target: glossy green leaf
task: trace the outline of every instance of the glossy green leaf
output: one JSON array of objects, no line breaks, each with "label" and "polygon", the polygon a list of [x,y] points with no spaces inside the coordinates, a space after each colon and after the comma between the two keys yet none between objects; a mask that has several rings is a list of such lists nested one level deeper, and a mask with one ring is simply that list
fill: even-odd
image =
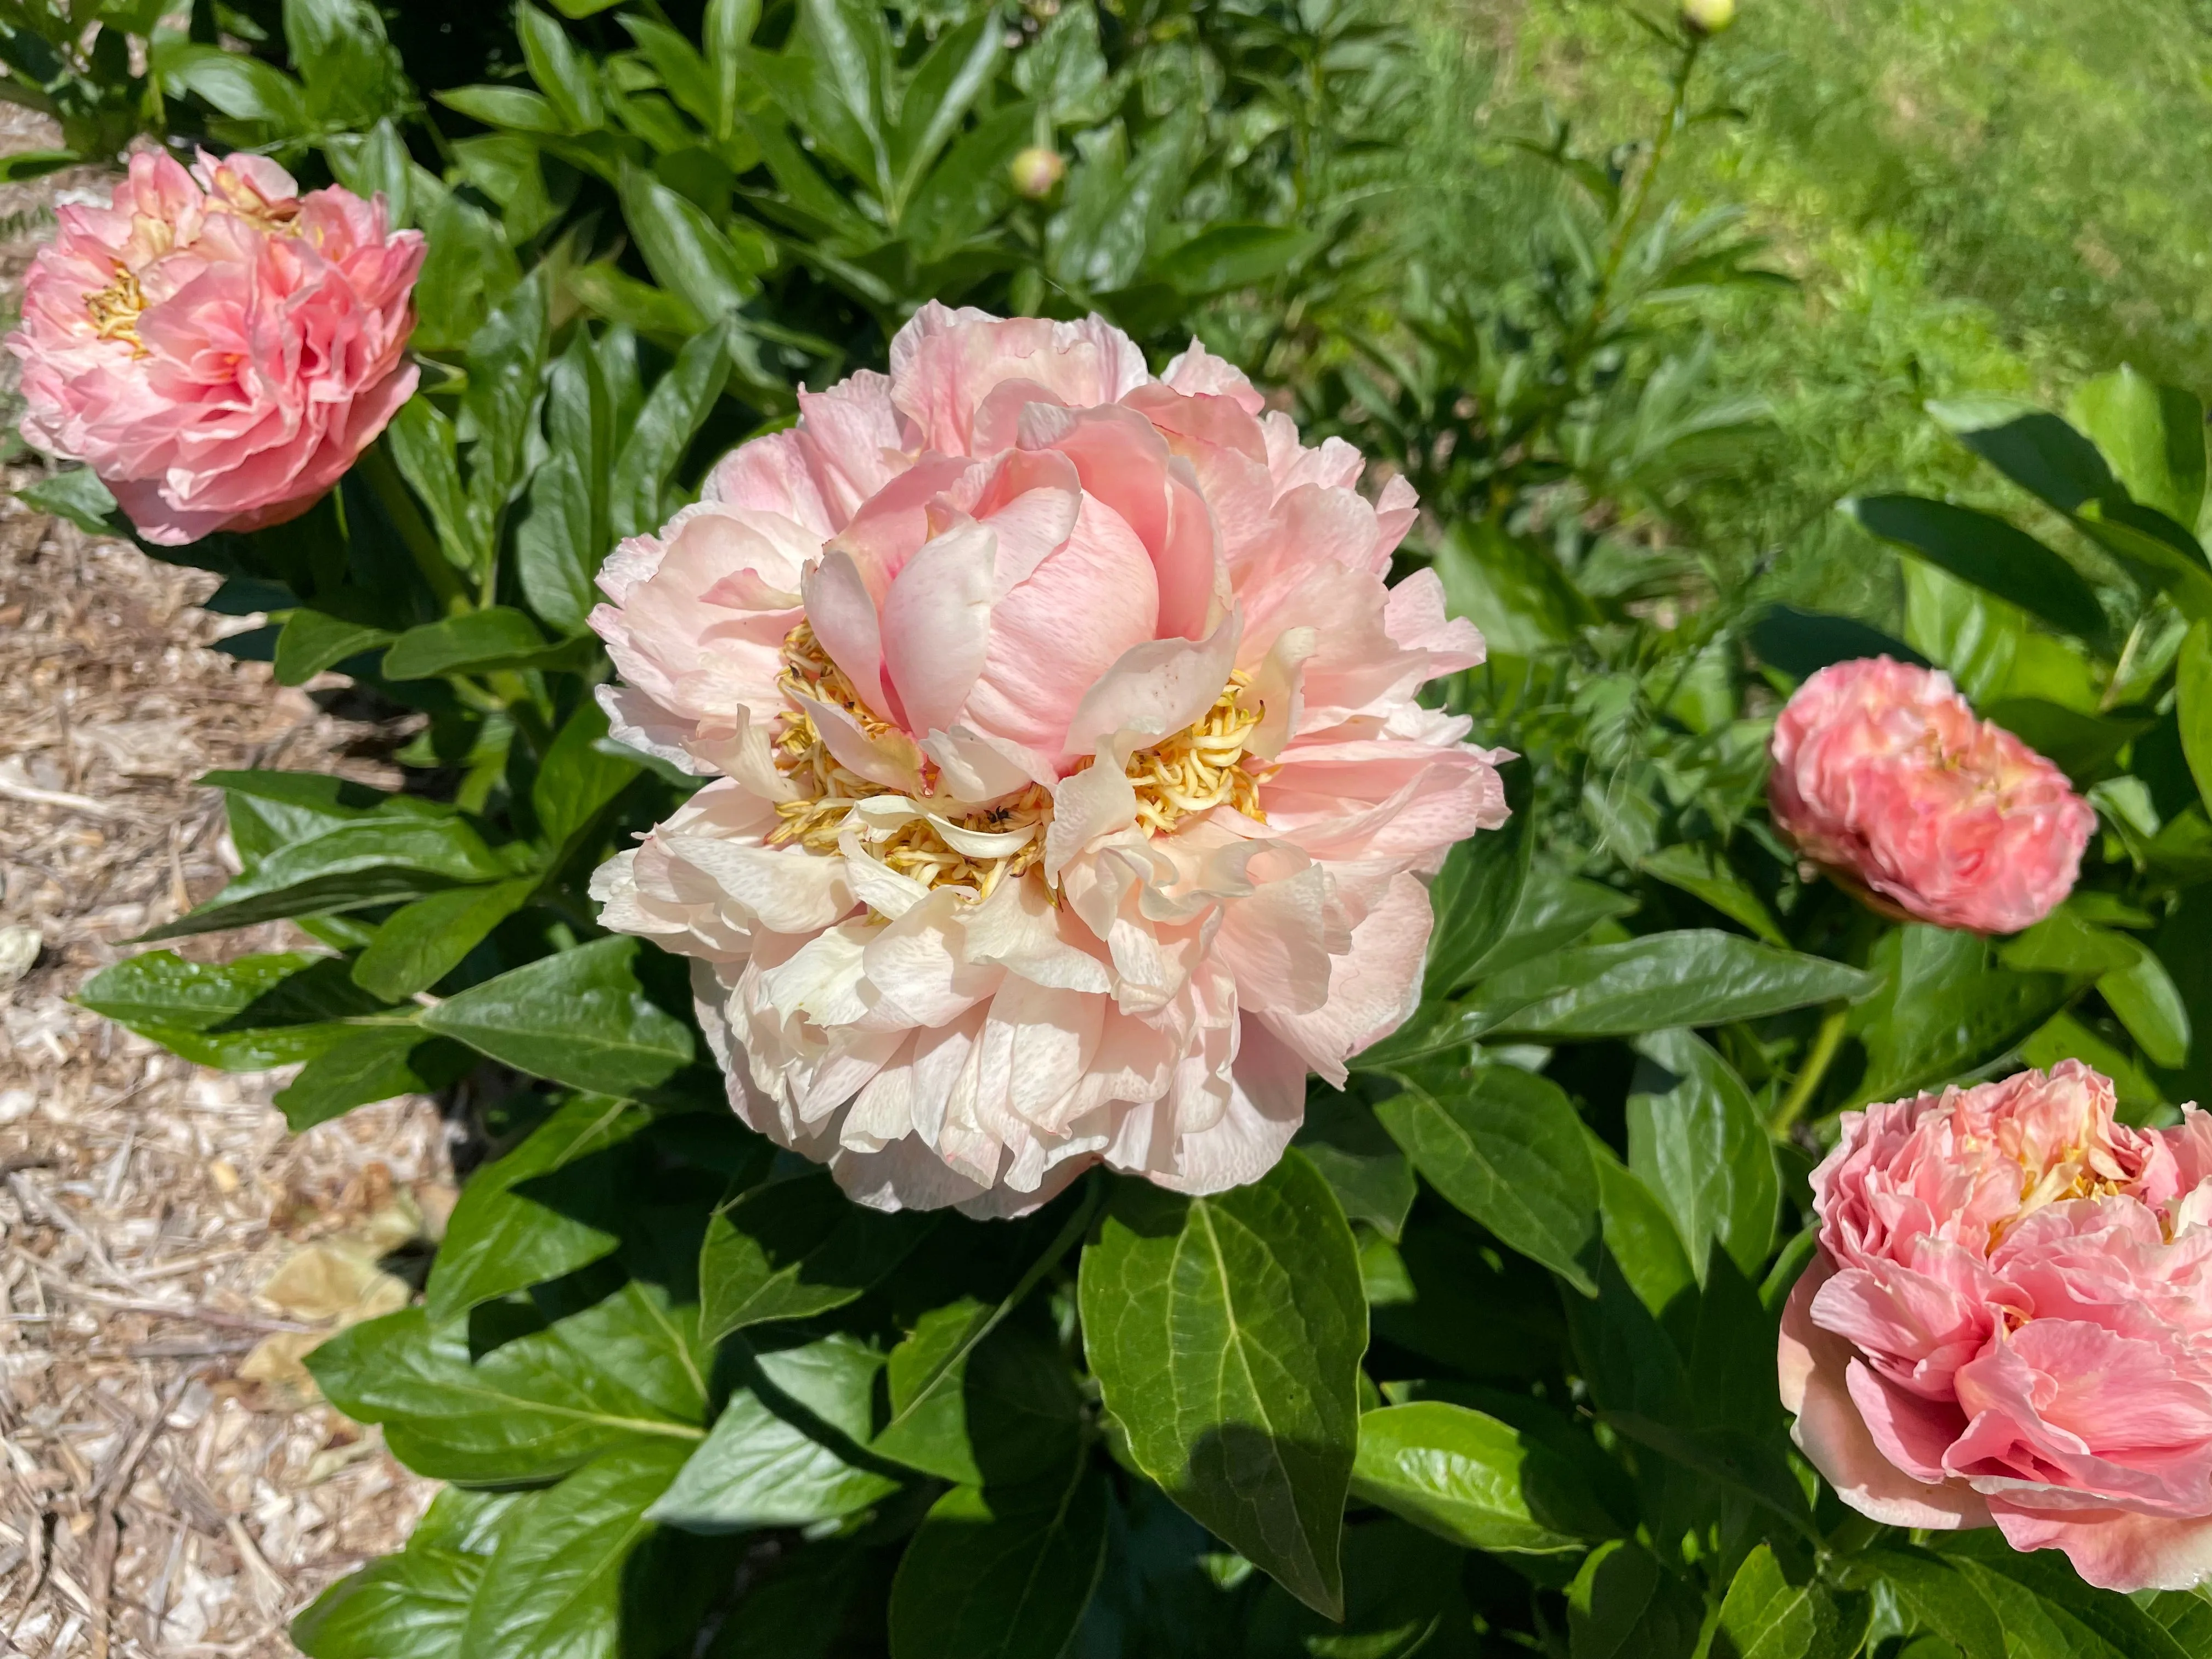
[{"label": "glossy green leaf", "polygon": [[224,114],[245,120],[265,123],[282,134],[299,131],[311,124],[301,84],[273,65],[246,54],[228,52],[212,46],[174,42],[162,54],[160,73],[173,94],[192,93]]},{"label": "glossy green leaf", "polygon": [[897,1267],[935,1228],[939,1218],[927,1212],[882,1212],[854,1204],[823,1170],[774,1182],[744,1194],[715,1213],[707,1230],[699,1263],[702,1328],[711,1340],[758,1322],[812,1316],[854,1301]]},{"label": "glossy green leaf", "polygon": [[1781,1185],[1766,1128],[1741,1079],[1716,1050],[1689,1030],[1654,1031],[1635,1040],[1641,1062],[1627,1103],[1629,1167],[1668,1207],[1701,1279],[1711,1243],[1721,1245],[1747,1276],[1759,1273],[1772,1248]]},{"label": "glossy green leaf", "polygon": [[1566,1590],[1569,1645],[1571,1659],[1687,1659],[1698,1644],[1703,1613],[1696,1595],[1669,1577],[1653,1555],[1634,1542],[1616,1541],[1603,1545],[1588,1557]]},{"label": "glossy green leaf", "polygon": [[1477,977],[1485,959],[1511,928],[1528,881],[1534,848],[1532,771],[1527,762],[1516,760],[1500,769],[1510,816],[1499,830],[1475,834],[1453,848],[1429,890],[1434,918],[1425,980],[1425,996],[1448,997]]},{"label": "glossy green leaf", "polygon": [[694,1051],[690,1030],[647,999],[630,967],[640,945],[635,938],[604,939],[515,969],[452,996],[423,1015],[425,1028],[458,1039],[518,1070],[578,1088],[618,1096],[635,1093],[665,1082],[690,1061]]},{"label": "glossy green leaf", "polygon": [[1316,231],[1289,226],[1228,223],[1212,225],[1156,263],[1156,273],[1183,296],[1197,297],[1264,284],[1314,254],[1325,239]]},{"label": "glossy green leaf", "polygon": [[707,1437],[651,1512],[653,1519],[684,1530],[712,1534],[788,1526],[809,1526],[851,1515],[887,1498],[901,1484],[894,1473],[861,1450],[872,1382],[883,1360],[848,1337],[827,1338],[802,1348],[760,1356],[756,1386],[733,1395]]},{"label": "glossy green leaf", "polygon": [[516,30],[530,73],[567,131],[584,134],[599,127],[605,116],[596,70],[588,59],[576,49],[559,24],[525,0],[516,6]]},{"label": "glossy green leaf", "polygon": [[568,1100],[513,1151],[471,1175],[453,1212],[425,1287],[425,1315],[436,1324],[449,1322],[475,1305],[571,1273],[615,1251],[620,1238],[595,1222],[611,1219],[617,1194],[592,1190],[600,1182],[567,1182],[557,1193],[543,1190],[543,1178],[623,1146],[647,1125],[647,1113],[631,1103],[583,1094]]},{"label": "glossy green leaf", "polygon": [[353,1028],[310,1059],[297,1076],[274,1097],[273,1103],[284,1114],[288,1127],[296,1133],[360,1106],[410,1093],[432,1092],[453,1082],[472,1061],[466,1050],[441,1039],[429,1038],[410,1024]]},{"label": "glossy green leaf", "polygon": [[913,198],[915,191],[981,95],[996,77],[1004,57],[1004,32],[994,15],[986,11],[939,37],[917,65],[902,96],[899,122],[890,137],[895,200],[902,204]]},{"label": "glossy green leaf", "polygon": [[2003,965],[1989,941],[1978,935],[1912,924],[1887,933],[1878,943],[1870,964],[1883,976],[1880,993],[1853,1012],[1853,1024],[1867,1049],[1867,1070],[1857,1092],[1862,1099],[1892,1099],[1969,1073],[2022,1041],[2065,1004],[2085,981],[2057,973],[2021,971]]},{"label": "glossy green leaf", "polygon": [[291,1642],[311,1659],[456,1659],[472,1601],[501,1537],[526,1500],[521,1494],[482,1492],[448,1488],[438,1493],[400,1553],[382,1558],[328,1588],[292,1621]]},{"label": "glossy green leaf", "polygon": [[520,87],[485,85],[460,87],[437,90],[432,94],[439,103],[485,125],[534,134],[559,134],[566,125],[551,101],[542,94]]},{"label": "glossy green leaf", "polygon": [[548,268],[541,264],[503,298],[468,340],[468,374],[462,404],[476,441],[471,451],[470,492],[482,523],[495,523],[517,487],[543,382],[550,325],[550,283]]},{"label": "glossy green leaf", "polygon": [[460,573],[475,573],[490,555],[488,526],[477,517],[462,482],[458,455],[458,439],[451,419],[424,394],[419,393],[399,409],[380,441],[430,520],[448,562]]},{"label": "glossy green leaf", "polygon": [[2185,1063],[2191,1048],[2191,1018],[2179,990],[2162,963],[2147,946],[2129,935],[2117,935],[2131,953],[2126,967],[2106,973],[2096,981],[2098,992],[2154,1066],[2174,1070]]},{"label": "glossy green leaf", "polygon": [[625,220],[637,237],[639,249],[658,283],[688,301],[705,319],[718,319],[735,309],[758,289],[758,278],[772,262],[772,251],[752,233],[732,236],[702,210],[641,169],[627,166],[621,177],[620,191]]},{"label": "glossy green leaf", "polygon": [[1809,611],[1778,605],[1768,607],[1750,631],[1750,642],[1762,661],[1793,678],[1802,680],[1834,663],[1887,654],[1894,660],[1928,667],[1927,659],[1907,645],[1854,618]]},{"label": "glossy green leaf", "polygon": [[1405,1091],[1376,1106],[1376,1115],[1426,1181],[1453,1205],[1486,1227],[1505,1244],[1558,1273],[1586,1295],[1595,1295],[1594,1261],[1601,1231],[1598,1181],[1573,1104],[1555,1083],[1517,1067],[1497,1063],[1468,1065],[1463,1056],[1437,1055],[1394,1072]]},{"label": "glossy green leaf", "polygon": [[1770,1547],[1763,1543],[1753,1550],[1736,1571],[1721,1607],[1711,1651],[1716,1659],[1852,1659],[1863,1639],[1869,1616],[1863,1597],[1841,1601],[1819,1583],[1791,1584],[1784,1574]]},{"label": "glossy green leaf", "polygon": [[577,456],[564,451],[555,453],[532,476],[526,512],[515,528],[517,575],[533,612],[563,634],[580,633],[597,598],[591,584],[597,560],[590,489]]},{"label": "glossy green leaf", "polygon": [[624,1623],[623,1577],[630,1557],[652,1528],[644,1514],[683,1464],[686,1448],[663,1441],[611,1449],[536,1500],[516,1519],[488,1565],[464,1631],[459,1659],[527,1654],[533,1659],[613,1659],[622,1650]]},{"label": "glossy green leaf", "polygon": [[1785,949],[1790,944],[1765,903],[1719,849],[1705,843],[1678,843],[1661,848],[1644,858],[1638,866],[1644,872],[1692,895],[1740,924],[1764,942]]},{"label": "glossy green leaf", "polygon": [[1364,1304],[1354,1242],[1326,1182],[1293,1150],[1259,1182],[1205,1198],[1183,1198],[1137,1181],[1119,1184],[1097,1239],[1085,1249],[1080,1276],[1081,1316],[1090,1364],[1136,1463],[1189,1513],[1315,1608],[1337,1617],[1343,1595],[1339,1555],[1341,1513],[1357,1441],[1356,1370],[1366,1339]]},{"label": "glossy green leaf", "polygon": [[1684,1245],[1680,1228],[1660,1198],[1614,1155],[1610,1147],[1591,1133],[1585,1137],[1598,1177],[1603,1243],[1612,1264],[1628,1287],[1652,1316],[1662,1316],[1678,1297],[1696,1291],[1698,1279]]},{"label": "glossy green leaf", "polygon": [[1331,1088],[1316,1079],[1309,1083],[1306,1115],[1296,1142],[1336,1194],[1348,1219],[1365,1224],[1395,1242],[1398,1238],[1416,1196],[1416,1183],[1409,1162],[1362,1099]]},{"label": "glossy green leaf", "polygon": [[2176,661],[2176,683],[2180,735],[2190,772],[2196,782],[2201,798],[2212,804],[2212,624],[2199,621],[2190,629]]},{"label": "glossy green leaf", "polygon": [[188,915],[145,935],[149,940],[180,937],[292,916],[317,915],[414,899],[457,885],[487,883],[512,872],[461,818],[380,817],[341,822],[308,839],[280,847]]},{"label": "glossy green leaf", "polygon": [[1589,1538],[1614,1530],[1573,1469],[1510,1425],[1478,1411],[1434,1400],[1369,1411],[1361,1417],[1352,1492],[1468,1549],[1533,1554],[1580,1553]]},{"label": "glossy green leaf", "polygon": [[1905,1547],[1869,1551],[1850,1563],[1855,1574],[1884,1583],[1919,1622],[1951,1643],[1964,1659],[2007,1659],[2008,1648],[1996,1612],[1971,1581],[1936,1556]]},{"label": "glossy green leaf", "polygon": [[[2057,1552],[2017,1553],[2003,1546],[2001,1535],[1984,1538],[1972,1531],[1930,1535],[1928,1546],[1954,1565],[1972,1565],[1977,1584],[1987,1594],[1994,1579],[2027,1591],[2056,1617],[2063,1630],[2071,1626],[2123,1659],[2191,1659],[2170,1631],[2125,1595],[2086,1584]],[[2008,1607],[2001,1602],[1996,1608],[2009,1636],[2014,1629]],[[2098,1651],[2083,1644],[2075,1651]]]},{"label": "glossy green leaf", "polygon": [[907,1547],[892,1587],[888,1626],[892,1659],[1060,1659],[1078,1629],[1105,1561],[1109,1505],[1105,1480],[1086,1460],[1073,1460],[1060,1474],[1015,1488],[954,1487],[937,1501]]},{"label": "glossy green leaf", "polygon": [[2159,384],[2124,364],[2118,370],[2087,381],[2075,392],[2070,411],[2074,423],[2093,440],[2133,499],[2185,526],[2195,526],[2203,504],[2207,473],[2205,412],[2197,397],[2181,388]]},{"label": "glossy green leaf", "polygon": [[425,679],[452,673],[487,671],[528,664],[547,649],[549,641],[526,613],[506,606],[488,606],[407,630],[386,653],[381,669],[386,678],[398,680]]},{"label": "glossy green leaf", "polygon": [[2016,605],[2063,633],[2100,644],[2110,644],[2104,613],[2094,589],[2058,553],[2000,518],[1947,503],[1905,495],[1881,495],[1848,500],[1843,506],[1869,532],[1931,562],[1957,577]]},{"label": "glossy green leaf", "polygon": [[673,368],[654,385],[621,448],[610,490],[610,508],[617,536],[629,536],[658,527],[661,520],[664,495],[686,450],[719,393],[727,370],[727,332],[718,326],[685,343]]},{"label": "glossy green leaf", "polygon": [[430,988],[453,969],[497,925],[527,902],[538,884],[536,878],[523,878],[507,882],[448,890],[408,903],[381,924],[350,970],[355,981],[386,1000],[398,1001]]},{"label": "glossy green leaf", "polygon": [[1084,1405],[1068,1364],[1048,1330],[1023,1321],[1001,1324],[978,1340],[970,1340],[990,1307],[965,1298],[922,1315],[910,1334],[890,1352],[887,1370],[892,1419],[872,1443],[872,1449],[900,1463],[959,1484],[995,1488],[1023,1485],[1064,1467],[1080,1438]]},{"label": "glossy green leaf", "polygon": [[410,1309],[349,1328],[313,1351],[306,1362],[326,1398],[355,1420],[382,1424],[393,1454],[418,1472],[438,1479],[483,1482],[535,1481],[563,1474],[604,1452],[645,1443],[678,1442],[685,1451],[702,1439],[708,1392],[693,1310],[671,1307],[664,1293],[634,1281],[602,1302],[495,1347],[472,1362],[465,1328],[434,1326],[422,1309]]},{"label": "glossy green leaf", "polygon": [[575,839],[641,771],[641,763],[623,754],[611,752],[605,744],[608,732],[608,718],[596,699],[586,698],[562,727],[543,758],[532,787],[531,800],[542,837],[557,852]]},{"label": "glossy green leaf", "polygon": [[273,672],[280,684],[297,686],[347,659],[389,643],[397,636],[388,629],[372,623],[351,621],[309,607],[301,607],[286,618],[276,647]]},{"label": "glossy green leaf", "polygon": [[915,191],[902,219],[902,229],[914,245],[916,258],[927,264],[947,258],[970,238],[984,232],[1013,196],[1008,170],[1015,155],[1032,140],[1036,128],[1036,109],[1030,104],[1014,104],[993,112],[961,137]]},{"label": "glossy green leaf", "polygon": [[349,981],[340,959],[296,953],[250,955],[222,965],[189,963],[166,951],[131,957],[96,975],[79,993],[79,1002],[197,1063],[245,1072],[313,1060],[361,1032],[389,1022],[419,1042],[422,1039],[408,1013],[395,1014]]}]

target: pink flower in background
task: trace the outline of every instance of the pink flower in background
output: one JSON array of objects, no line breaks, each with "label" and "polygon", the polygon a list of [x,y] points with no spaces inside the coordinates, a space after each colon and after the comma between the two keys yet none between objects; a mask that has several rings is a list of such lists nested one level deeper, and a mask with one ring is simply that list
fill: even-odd
[{"label": "pink flower in background", "polygon": [[1769,793],[1774,821],[1808,861],[1929,923],[1990,933],[2013,933],[2041,920],[2071,891],[2095,816],[2057,768],[2002,727],[1978,720],[1946,674],[1879,657],[1832,665],[1808,678],[1784,707],[1773,730]]},{"label": "pink flower in background", "polygon": [[1885,1524],[1941,1529],[1996,1524],[2017,1549],[2062,1548],[2085,1580],[2108,1589],[2188,1588],[2212,1577],[2212,1115],[2190,1109],[2179,1127],[2141,1132],[2115,1121],[2112,1085],[2076,1060],[2052,1069],[1844,1114],[1842,1140],[1813,1176],[1820,1249],[1789,1299],[1780,1346],[1780,1389],[1801,1447],[1850,1504]]},{"label": "pink flower in background", "polygon": [[251,530],[296,517],[327,492],[412,393],[418,373],[404,354],[414,322],[410,297],[425,251],[420,232],[387,230],[384,206],[333,186],[301,197],[292,177],[271,161],[243,153],[218,161],[204,155],[191,173],[166,155],[137,155],[110,208],[62,207],[57,239],[40,252],[26,283],[22,326],[6,344],[23,362],[24,437],[43,450],[91,466],[149,542],[181,545],[220,529]]},{"label": "pink flower in background", "polygon": [[1414,1007],[1431,920],[1424,882],[1454,842],[1506,817],[1493,755],[1464,743],[1470,722],[1414,701],[1425,681],[1482,660],[1475,629],[1448,618],[1432,573],[1385,585],[1392,550],[1413,520],[1413,491],[1393,479],[1373,503],[1354,491],[1363,459],[1336,439],[1310,450],[1237,371],[1194,345],[1155,380],[1133,343],[1103,322],[1006,321],[930,304],[893,341],[889,376],[866,372],[801,400],[798,426],[744,445],[717,466],[702,502],[612,556],[594,620],[626,684],[605,694],[617,737],[715,780],[595,881],[605,922],[692,957],[700,1013],[747,1121],[830,1167],[862,1202],[1007,1214],[1035,1206],[1098,1160],[1187,1192],[1214,1192],[1264,1174],[1301,1122],[1307,1071],[1341,1080],[1345,1059],[1395,1028]]}]

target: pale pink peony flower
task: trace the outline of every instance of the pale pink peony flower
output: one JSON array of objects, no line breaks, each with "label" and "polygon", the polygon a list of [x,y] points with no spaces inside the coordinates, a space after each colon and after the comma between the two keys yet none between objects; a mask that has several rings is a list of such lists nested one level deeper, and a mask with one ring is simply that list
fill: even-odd
[{"label": "pale pink peony flower", "polygon": [[2095,816],[2057,768],[1999,726],[1978,720],[1944,673],[1878,658],[1834,664],[1808,677],[1782,711],[1772,734],[1769,793],[1773,820],[1808,861],[1922,921],[1986,933],[2014,933],[2042,919],[2071,891]]},{"label": "pale pink peony flower", "polygon": [[2191,1108],[2177,1128],[2141,1132],[2116,1122],[2111,1082],[2070,1059],[2052,1069],[1844,1114],[1842,1139],[1812,1177],[1820,1245],[1783,1315],[1780,1388],[1801,1448],[1854,1508],[1886,1524],[1938,1529],[1996,1524],[2017,1549],[2062,1548],[2084,1579],[2107,1589],[2189,1588],[2212,1577],[2212,1115]]},{"label": "pale pink peony flower", "polygon": [[26,284],[22,325],[5,343],[23,363],[24,437],[47,452],[89,465],[149,542],[181,545],[220,529],[252,530],[295,518],[326,493],[412,393],[418,374],[404,353],[414,322],[410,297],[425,251],[420,232],[387,230],[384,205],[333,186],[300,197],[295,180],[272,161],[247,154],[201,158],[191,173],[166,155],[136,155],[109,207],[64,206],[55,241],[40,252]]},{"label": "pale pink peony flower", "polygon": [[893,341],[890,375],[865,372],[801,401],[797,427],[746,444],[718,465],[702,502],[617,550],[599,579],[610,600],[592,617],[626,684],[605,695],[619,738],[715,780],[595,881],[605,922],[693,957],[700,1013],[747,1121],[830,1167],[862,1202],[1006,1215],[1035,1206],[1098,1160],[1185,1192],[1212,1192],[1258,1177],[1300,1124],[1308,1069],[1340,1081],[1346,1058],[1395,1028],[1414,1007],[1431,917],[1423,881],[1455,842],[1507,816],[1493,755],[1463,743],[1471,722],[1415,702],[1425,680],[1482,660],[1480,636],[1444,615],[1441,584],[1427,571],[1387,587],[1390,554],[1414,518],[1412,489],[1393,479],[1372,504],[1354,491],[1363,459],[1336,439],[1310,450],[1237,370],[1194,345],[1154,380],[1133,343],[1104,323],[1001,319],[930,304]]}]

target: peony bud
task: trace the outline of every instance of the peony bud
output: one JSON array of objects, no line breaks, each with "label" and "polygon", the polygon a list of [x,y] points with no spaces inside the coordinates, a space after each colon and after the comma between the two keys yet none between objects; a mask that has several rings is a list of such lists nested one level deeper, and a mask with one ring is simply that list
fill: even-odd
[{"label": "peony bud", "polygon": [[1064,160],[1055,150],[1033,146],[1019,152],[1010,165],[1010,173],[1016,192],[1030,200],[1041,200],[1051,195],[1066,172]]},{"label": "peony bud", "polygon": [[1780,714],[1772,735],[1769,796],[1774,823],[1808,861],[1905,915],[1943,927],[1992,933],[2011,933],[2041,920],[2070,892],[2096,816],[2057,768],[2000,726],[1979,720],[1943,673],[1881,658],[1833,664],[1808,678]]},{"label": "peony bud", "polygon": [[54,242],[40,251],[25,286],[21,327],[5,344],[23,362],[24,437],[51,453],[87,463],[149,542],[180,545],[222,529],[246,531],[295,519],[326,494],[412,393],[418,376],[404,349],[415,322],[410,297],[425,250],[421,232],[389,229],[385,206],[334,186],[301,195],[295,179],[272,160],[241,152],[220,159],[203,154],[191,172],[164,154],[137,155],[107,209],[63,206]]},{"label": "peony bud", "polygon": [[1715,35],[1727,29],[1734,21],[1736,11],[1736,0],[1682,0],[1680,14],[1684,26],[1692,33],[1702,36]]}]

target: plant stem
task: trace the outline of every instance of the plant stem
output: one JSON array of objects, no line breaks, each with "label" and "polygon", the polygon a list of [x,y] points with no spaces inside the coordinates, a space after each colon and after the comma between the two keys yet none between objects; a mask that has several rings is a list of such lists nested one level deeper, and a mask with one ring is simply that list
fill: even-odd
[{"label": "plant stem", "polygon": [[462,578],[445,556],[441,544],[405,485],[380,438],[361,453],[357,465],[436,599],[450,616],[472,608]]},{"label": "plant stem", "polygon": [[1848,1006],[1838,1002],[1826,1012],[1805,1063],[1771,1123],[1770,1132],[1778,1138],[1786,1138],[1813,1100],[1840,1046],[1845,1032]]}]

